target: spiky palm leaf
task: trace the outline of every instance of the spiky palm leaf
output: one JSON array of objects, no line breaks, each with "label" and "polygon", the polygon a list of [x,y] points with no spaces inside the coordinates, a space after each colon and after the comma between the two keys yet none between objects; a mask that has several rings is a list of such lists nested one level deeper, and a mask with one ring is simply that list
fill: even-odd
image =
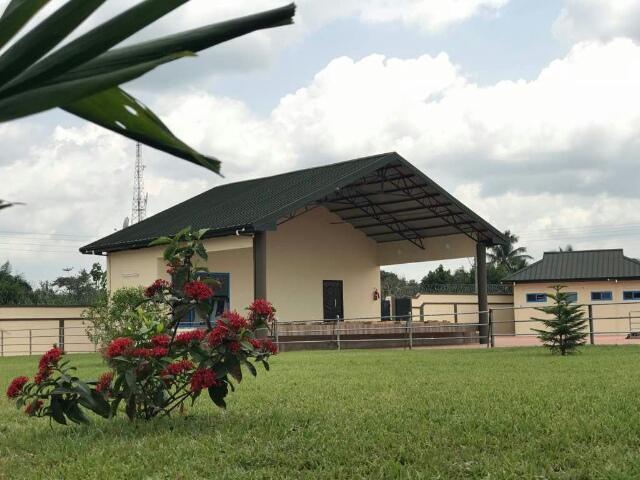
[{"label": "spiky palm leaf", "polygon": [[504,269],[508,272],[513,272],[525,267],[532,257],[526,253],[526,247],[515,247],[515,244],[518,242],[519,238],[508,230],[504,231],[504,237],[509,241],[502,245],[495,245],[487,255],[489,262]]},{"label": "spiky palm leaf", "polygon": [[13,206],[20,205],[25,205],[24,203],[20,202],[11,202],[0,199],[0,210],[8,208]]},{"label": "spiky palm leaf", "polygon": [[[55,51],[49,53],[101,5],[106,0],[68,0],[62,6],[12,44],[0,57],[0,123],[8,121],[57,107],[130,138],[212,170],[219,173],[220,163],[216,158],[200,154],[177,138],[155,114],[118,86],[141,76],[161,65],[257,30],[291,24],[295,10],[295,4],[231,20],[120,48],[111,48],[189,0],[145,0],[89,31]],[[11,0],[0,19],[0,48],[8,44],[25,25],[50,0]]]}]

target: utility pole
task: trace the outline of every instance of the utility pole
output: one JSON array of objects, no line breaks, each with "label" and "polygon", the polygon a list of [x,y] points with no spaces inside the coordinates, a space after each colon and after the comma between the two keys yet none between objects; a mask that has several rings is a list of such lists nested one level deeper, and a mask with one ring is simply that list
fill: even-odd
[{"label": "utility pole", "polygon": [[145,167],[142,160],[141,151],[141,146],[138,141],[136,144],[136,158],[134,172],[133,193],[131,223],[132,224],[138,223],[146,218],[146,214],[148,195],[144,191],[144,171]]}]

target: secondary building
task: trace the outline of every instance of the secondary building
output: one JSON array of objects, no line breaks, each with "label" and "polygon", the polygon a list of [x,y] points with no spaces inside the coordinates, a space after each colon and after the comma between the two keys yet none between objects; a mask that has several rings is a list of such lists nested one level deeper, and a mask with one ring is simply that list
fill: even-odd
[{"label": "secondary building", "polygon": [[381,315],[380,293],[380,266],[466,257],[477,257],[480,310],[486,310],[486,247],[505,242],[503,235],[397,153],[386,153],[269,177],[221,185],[131,226],[81,248],[82,253],[106,255],[109,286],[111,290],[126,286],[148,285],[157,278],[167,278],[160,247],[147,247],[155,237],[174,234],[185,226],[209,229],[204,243],[210,258],[207,267],[223,282],[218,301],[226,308],[241,310],[255,298],[268,298],[277,307],[279,320],[356,319],[379,319]]},{"label": "secondary building", "polygon": [[640,326],[640,270],[640,261],[625,256],[622,249],[609,249],[561,252],[545,252],[542,259],[507,277],[504,281],[513,283],[515,328],[516,334],[529,334],[531,328],[540,328],[539,324],[530,322],[518,323],[542,315],[535,307],[549,305],[552,300],[547,297],[552,285],[566,285],[564,291],[570,293],[574,301],[587,306],[595,319],[593,323],[594,332],[603,334],[622,335],[631,330],[638,330]]}]

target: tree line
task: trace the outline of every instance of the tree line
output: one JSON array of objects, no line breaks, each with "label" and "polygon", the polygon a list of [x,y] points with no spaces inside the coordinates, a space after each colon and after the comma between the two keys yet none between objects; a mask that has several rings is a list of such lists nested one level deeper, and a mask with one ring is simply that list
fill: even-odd
[{"label": "tree line", "polygon": [[[408,280],[394,273],[381,270],[381,287],[383,297],[390,295],[401,296],[412,296],[422,292],[433,291],[435,286],[441,286],[445,285],[452,286],[475,285],[475,264],[467,270],[462,266],[452,271],[441,264],[435,269],[430,271],[418,282],[414,280]],[[507,230],[503,233],[508,241],[503,245],[492,246],[487,253],[487,280],[489,284],[500,284],[505,277],[527,266],[532,258],[527,252],[526,247],[516,245],[519,240],[518,236]],[[572,251],[571,245],[560,249],[560,251]]]},{"label": "tree line", "polygon": [[11,264],[7,261],[0,268],[0,305],[93,305],[97,300],[106,295],[106,273],[99,263],[94,263],[90,270],[82,269],[75,275],[60,276],[52,281],[42,281],[35,289],[20,273],[14,273]]}]

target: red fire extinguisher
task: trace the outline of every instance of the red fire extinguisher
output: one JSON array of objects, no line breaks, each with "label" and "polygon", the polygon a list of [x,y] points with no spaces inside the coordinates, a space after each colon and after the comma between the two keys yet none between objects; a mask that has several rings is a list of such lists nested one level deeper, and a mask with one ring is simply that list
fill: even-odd
[{"label": "red fire extinguisher", "polygon": [[373,299],[374,301],[379,300],[380,296],[380,294],[377,288],[375,288],[373,294]]}]

